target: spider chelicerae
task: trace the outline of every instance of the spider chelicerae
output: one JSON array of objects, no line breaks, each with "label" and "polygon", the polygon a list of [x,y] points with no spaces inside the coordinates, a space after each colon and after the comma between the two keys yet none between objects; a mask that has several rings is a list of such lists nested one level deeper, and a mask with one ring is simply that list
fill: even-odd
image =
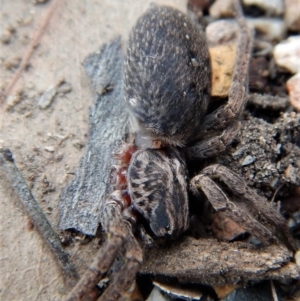
[{"label": "spider chelicerae", "polygon": [[[193,178],[189,179],[186,161],[201,160],[218,155],[233,141],[240,127],[240,119],[245,106],[247,90],[247,75],[252,45],[252,38],[242,13],[239,1],[234,0],[234,8],[239,29],[237,58],[227,104],[207,114],[211,85],[211,69],[208,49],[204,35],[199,28],[181,12],[173,8],[154,6],[140,18],[130,34],[124,67],[124,95],[131,117],[132,128],[135,133],[135,145],[125,144],[115,153],[120,163],[114,170],[115,190],[106,202],[105,213],[109,218],[102,226],[109,235],[92,265],[71,292],[66,300],[77,300],[94,287],[105,274],[113,263],[119,251],[123,248],[125,263],[119,272],[113,276],[109,286],[99,300],[117,300],[129,298],[129,291],[142,260],[142,249],[134,235],[138,216],[148,223],[147,232],[155,239],[173,239],[189,228],[188,190],[197,195],[201,190],[216,211],[222,211],[225,216],[235,221],[264,244],[280,243],[274,232],[292,249],[293,243],[283,218],[272,204],[268,203],[245,184],[244,180],[224,166],[212,165],[205,168]],[[231,192],[244,200],[248,205],[250,213],[233,204],[217,183],[222,181]]]}]

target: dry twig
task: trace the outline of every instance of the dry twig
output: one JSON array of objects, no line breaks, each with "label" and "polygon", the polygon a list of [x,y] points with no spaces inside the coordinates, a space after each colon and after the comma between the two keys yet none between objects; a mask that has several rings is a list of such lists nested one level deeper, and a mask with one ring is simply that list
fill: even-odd
[{"label": "dry twig", "polygon": [[11,93],[14,86],[18,80],[20,76],[24,70],[28,65],[30,59],[43,34],[45,31],[45,29],[49,22],[55,10],[60,2],[63,2],[60,0],[53,0],[47,11],[45,15],[42,19],[42,21],[36,32],[30,42],[21,61],[20,65],[18,69],[8,84],[5,90],[1,96],[1,102],[4,102],[7,96]]},{"label": "dry twig", "polygon": [[14,163],[13,155],[9,149],[0,149],[0,169],[1,179],[7,180],[8,184],[7,187],[12,187],[13,190],[18,197],[25,211],[36,229],[43,239],[47,244],[53,255],[57,264],[61,270],[67,287],[69,288],[73,287],[75,282],[79,279],[76,269],[69,259],[69,255],[63,250],[60,240],[57,234],[53,229],[28,187],[27,184]]}]

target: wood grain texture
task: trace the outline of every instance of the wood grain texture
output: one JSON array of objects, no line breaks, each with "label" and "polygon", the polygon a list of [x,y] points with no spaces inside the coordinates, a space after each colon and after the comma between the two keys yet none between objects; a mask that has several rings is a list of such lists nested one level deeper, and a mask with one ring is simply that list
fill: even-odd
[{"label": "wood grain texture", "polygon": [[282,246],[278,245],[273,245],[266,247],[257,247],[240,242],[231,243],[223,242],[219,242],[213,239],[196,239],[187,237],[181,241],[159,249],[153,249],[148,253],[140,273],[157,277],[177,279],[179,283],[200,283],[210,285],[241,284],[251,280],[256,281],[270,279],[278,280],[283,279],[295,279],[300,277],[300,269],[295,264],[290,262],[292,253]]},{"label": "wood grain texture", "polygon": [[63,230],[73,228],[88,235],[95,235],[99,223],[105,225],[107,216],[104,209],[107,196],[112,192],[112,187],[109,180],[110,178],[111,168],[116,162],[112,155],[118,144],[124,138],[128,132],[128,115],[123,103],[122,82],[122,63],[121,44],[120,39],[116,39],[109,44],[106,44],[101,50],[100,54],[95,53],[91,55],[85,60],[83,64],[87,74],[91,79],[94,91],[94,106],[90,110],[88,140],[83,157],[73,179],[63,190],[60,196],[60,201],[59,205],[60,211],[59,228]]}]

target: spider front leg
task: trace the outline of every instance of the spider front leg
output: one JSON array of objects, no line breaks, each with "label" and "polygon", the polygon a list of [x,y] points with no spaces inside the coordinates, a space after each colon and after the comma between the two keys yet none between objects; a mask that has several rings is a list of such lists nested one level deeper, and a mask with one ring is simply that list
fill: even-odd
[{"label": "spider front leg", "polygon": [[225,183],[233,193],[241,197],[250,207],[252,212],[257,215],[258,219],[262,222],[271,226],[277,234],[290,249],[295,250],[293,239],[289,231],[285,220],[278,210],[272,204],[262,197],[256,193],[253,189],[249,188],[243,179],[229,169],[222,165],[216,164],[217,165],[212,165],[204,169],[202,172],[207,175],[211,177],[217,178],[221,181]]},{"label": "spider front leg", "polygon": [[189,160],[194,160],[208,158],[215,156],[224,151],[231,143],[239,131],[241,122],[237,121],[227,128],[218,136],[205,139],[188,146],[185,149],[185,154]]},{"label": "spider front leg", "polygon": [[125,262],[121,269],[118,271],[117,275],[114,275],[109,286],[105,291],[98,301],[107,301],[126,300],[130,300],[131,294],[131,288],[133,288],[133,284],[135,281],[136,274],[140,265],[142,261],[142,250],[140,246],[129,227],[128,228],[125,247]]},{"label": "spider front leg", "polygon": [[247,100],[248,78],[248,71],[252,47],[252,33],[247,24],[242,12],[241,6],[238,0],[234,0],[233,3],[237,22],[239,27],[239,31],[237,43],[236,64],[233,73],[232,83],[230,87],[227,104],[222,106],[204,118],[202,135],[204,136],[213,130],[221,130],[230,124],[235,120],[239,119],[244,109]]},{"label": "spider front leg", "polygon": [[142,250],[132,234],[131,226],[124,221],[120,205],[111,199],[108,202],[105,208],[105,215],[110,217],[103,226],[107,233],[107,239],[104,244],[99,250],[96,255],[91,266],[87,270],[73,289],[67,296],[66,301],[73,301],[81,300],[83,296],[90,292],[98,283],[112,265],[124,241],[127,240],[126,245],[126,252],[125,256],[127,261],[123,268],[131,271],[126,274],[121,274],[117,276],[109,286],[104,296],[101,296],[100,300],[119,300],[120,298],[119,294],[126,294],[134,280],[137,271],[140,263],[142,262]]},{"label": "spider front leg", "polygon": [[[278,243],[278,240],[273,233],[279,234],[281,238],[290,249],[295,250],[292,238],[288,230],[285,220],[273,206],[246,185],[243,179],[227,168],[221,165],[215,164],[204,169],[201,174],[193,178],[191,182],[191,187],[192,191],[197,192],[200,188],[207,197],[215,210],[224,212],[227,217],[237,222],[250,233],[259,239],[263,244]],[[212,179],[216,179],[221,181],[236,195],[243,199],[249,207],[250,214],[247,213],[230,201],[222,190]],[[262,223],[266,225],[265,227]]]}]

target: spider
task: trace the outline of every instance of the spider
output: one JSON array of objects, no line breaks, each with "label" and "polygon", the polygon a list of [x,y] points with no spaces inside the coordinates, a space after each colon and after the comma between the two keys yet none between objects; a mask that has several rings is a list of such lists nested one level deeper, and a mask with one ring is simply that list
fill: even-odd
[{"label": "spider", "polygon": [[[252,42],[251,33],[247,26],[238,0],[234,0],[234,8],[240,29],[237,58],[227,104],[220,107],[211,113],[207,113],[211,86],[211,70],[209,54],[204,35],[197,26],[181,12],[169,7],[154,6],[140,18],[130,34],[124,68],[124,93],[135,138],[134,145],[124,143],[115,154],[120,164],[114,169],[115,189],[107,201],[103,213],[110,217],[102,225],[108,236],[92,265],[69,294],[66,300],[78,300],[89,291],[91,291],[112,265],[119,251],[123,250],[125,263],[111,281],[100,300],[118,300],[130,298],[130,289],[142,260],[142,249],[135,236],[136,224],[141,220],[148,222],[146,232],[155,240],[172,240],[189,228],[188,190],[197,195],[202,191],[215,210],[221,211],[228,217],[235,221],[264,244],[279,243],[274,231],[292,249],[293,243],[283,218],[275,208],[247,186],[243,179],[222,165],[212,165],[205,168],[190,181],[187,168],[187,162],[209,158],[217,155],[229,146],[239,130],[241,116],[245,107],[247,88],[247,73],[251,52]],[[216,182],[223,182],[231,192],[244,200],[250,209],[248,213],[234,204]],[[144,231],[140,230],[140,236],[146,238]]]}]

